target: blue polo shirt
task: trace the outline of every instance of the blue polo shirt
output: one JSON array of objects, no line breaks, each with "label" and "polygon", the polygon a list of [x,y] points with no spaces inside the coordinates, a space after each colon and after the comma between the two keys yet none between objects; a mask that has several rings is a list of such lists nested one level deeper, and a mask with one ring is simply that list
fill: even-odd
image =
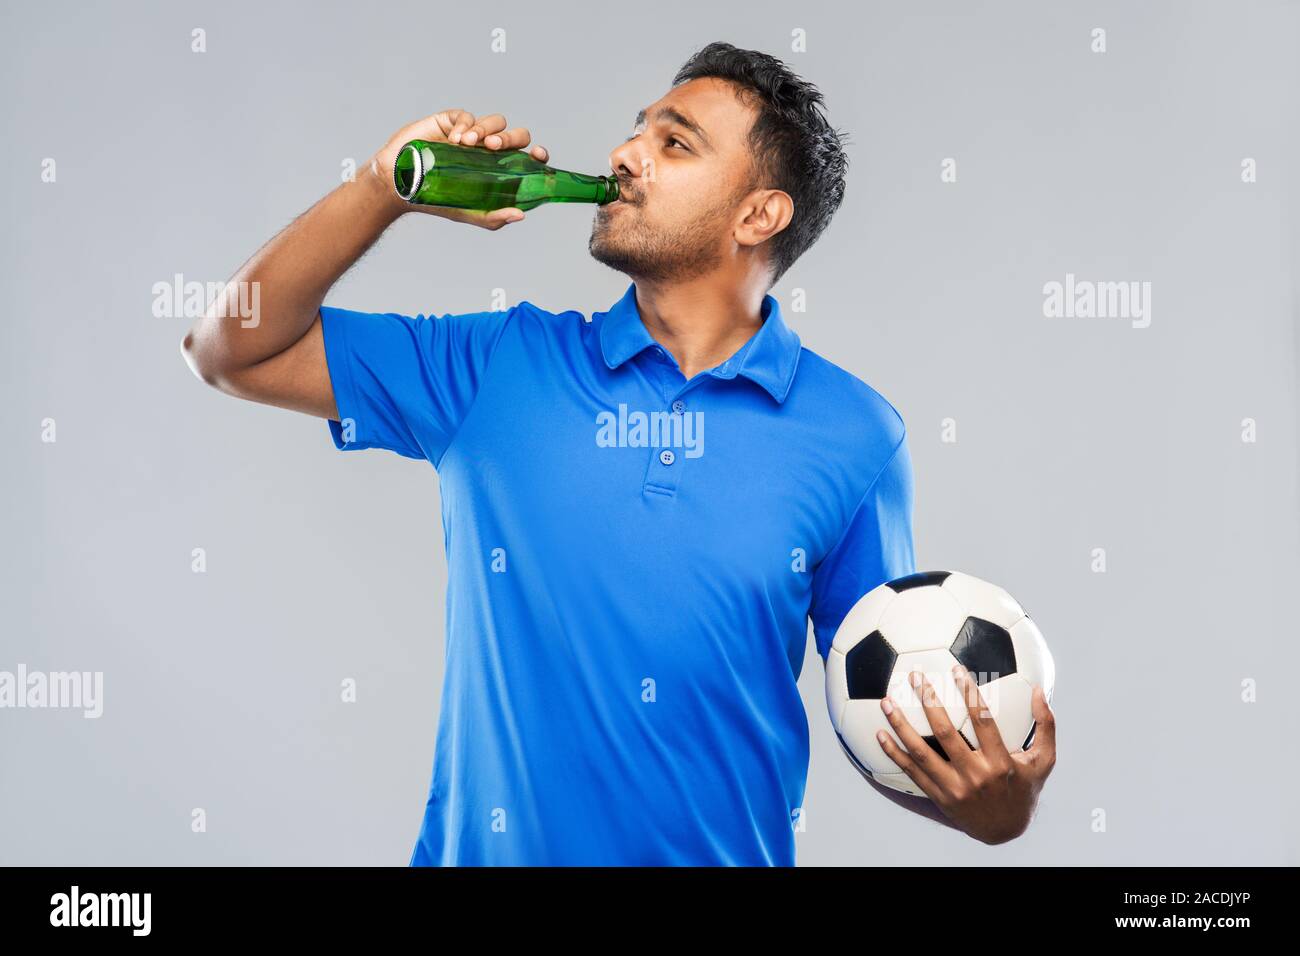
[{"label": "blue polo shirt", "polygon": [[802,346],[770,294],[762,302],[763,325],[734,356],[689,380],[642,324],[633,283],[607,313],[551,312],[525,300],[505,311],[415,317],[321,308],[326,357],[341,420],[328,423],[340,449],[382,448],[431,463],[439,474],[448,572],[445,669],[432,782],[411,865],[792,865],[809,755],[808,723],[797,686],[810,622],[823,659],[848,608],[879,583],[914,571],[911,468],[903,421],[888,401],[860,380]]}]

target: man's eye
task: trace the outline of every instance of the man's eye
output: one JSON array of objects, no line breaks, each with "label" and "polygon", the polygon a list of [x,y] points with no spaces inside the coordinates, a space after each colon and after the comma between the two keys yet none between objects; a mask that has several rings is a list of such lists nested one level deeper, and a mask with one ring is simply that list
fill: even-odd
[{"label": "man's eye", "polygon": [[689,151],[689,147],[681,141],[675,137],[671,137],[669,140],[669,145],[676,144]]}]

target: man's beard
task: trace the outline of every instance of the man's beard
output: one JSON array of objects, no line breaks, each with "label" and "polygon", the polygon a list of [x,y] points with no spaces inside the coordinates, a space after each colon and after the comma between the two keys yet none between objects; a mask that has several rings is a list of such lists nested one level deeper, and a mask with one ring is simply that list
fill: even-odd
[{"label": "man's beard", "polygon": [[[721,225],[733,206],[708,208],[686,223],[677,224],[665,231],[652,231],[633,223],[615,224],[611,218],[602,224],[599,210],[589,241],[589,253],[598,261],[634,279],[649,281],[680,281],[697,277],[713,270],[721,261],[720,239]],[[623,218],[636,215],[638,205],[624,211]]]}]

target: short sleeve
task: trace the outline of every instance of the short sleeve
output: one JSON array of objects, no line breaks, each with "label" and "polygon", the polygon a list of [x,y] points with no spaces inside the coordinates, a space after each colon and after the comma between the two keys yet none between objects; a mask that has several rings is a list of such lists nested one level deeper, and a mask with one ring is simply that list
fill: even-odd
[{"label": "short sleeve", "polygon": [[818,652],[825,660],[840,623],[861,597],[882,583],[916,572],[912,529],[913,481],[911,462],[905,431],[891,456],[872,482],[851,519],[841,539],[815,570],[810,611]]},{"label": "short sleeve", "polygon": [[336,447],[342,450],[383,448],[411,458],[426,459],[436,466],[451,443],[476,396],[498,342],[520,306],[505,311],[415,317],[391,313],[368,313],[329,307],[320,308],[327,365],[340,419],[328,423]]}]

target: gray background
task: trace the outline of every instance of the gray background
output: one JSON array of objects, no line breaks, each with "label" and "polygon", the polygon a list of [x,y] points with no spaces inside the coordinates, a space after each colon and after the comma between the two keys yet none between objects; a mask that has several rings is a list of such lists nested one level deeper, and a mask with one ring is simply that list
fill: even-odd
[{"label": "gray background", "polygon": [[[825,91],[832,123],[852,133],[849,194],[829,232],[773,291],[787,308],[794,288],[807,290],[808,311],[787,314],[805,344],[873,384],[908,421],[915,475],[918,566],[960,569],[1006,586],[1038,620],[1058,661],[1059,761],[1028,835],[993,849],[901,811],[868,789],[838,750],[826,714],[812,641],[801,680],[813,739],[801,864],[1296,864],[1297,463],[1296,202],[1299,13],[1292,3],[742,3],[567,4],[141,3],[49,5],[4,2],[0,30],[3,107],[0,364],[4,531],[0,538],[0,669],[104,671],[106,713],[0,709],[0,862],[11,864],[405,864],[417,833],[430,773],[441,678],[445,573],[436,473],[390,453],[338,454],[322,422],[226,398],[193,380],[177,349],[189,320],[151,315],[155,281],[222,279],[404,123],[447,107],[502,113],[532,130],[560,168],[603,173],[609,152],[693,50],[716,38],[779,55]],[[493,289],[558,310],[608,308],[627,282],[586,255],[591,209],[555,207],[497,235],[419,216],[398,224],[328,298],[333,305],[417,314],[489,309]],[[1065,277],[1153,283],[1152,323],[1043,317],[1042,285]],[[340,680],[358,680],[358,703],[339,702]],[[939,182],[943,158],[958,159],[958,183]],[[1240,182],[1242,157],[1258,160],[1258,183]],[[1108,53],[1090,52],[1091,28],[1107,29]],[[207,29],[208,52],[190,53],[192,28]],[[1258,420],[1258,443],[1240,441],[1242,418]],[[1108,573],[1089,570],[1094,547],[1107,549]],[[190,832],[193,807],[207,810],[208,832]],[[207,574],[191,573],[193,548],[207,549]],[[958,442],[940,442],[940,421],[956,419]],[[40,182],[43,158],[57,159],[57,183]],[[490,52],[494,27],[506,29],[508,53]],[[808,53],[790,52],[793,29],[807,30]],[[40,441],[44,418],[57,420],[57,443]],[[1240,701],[1244,679],[1258,681],[1258,702]]]}]

